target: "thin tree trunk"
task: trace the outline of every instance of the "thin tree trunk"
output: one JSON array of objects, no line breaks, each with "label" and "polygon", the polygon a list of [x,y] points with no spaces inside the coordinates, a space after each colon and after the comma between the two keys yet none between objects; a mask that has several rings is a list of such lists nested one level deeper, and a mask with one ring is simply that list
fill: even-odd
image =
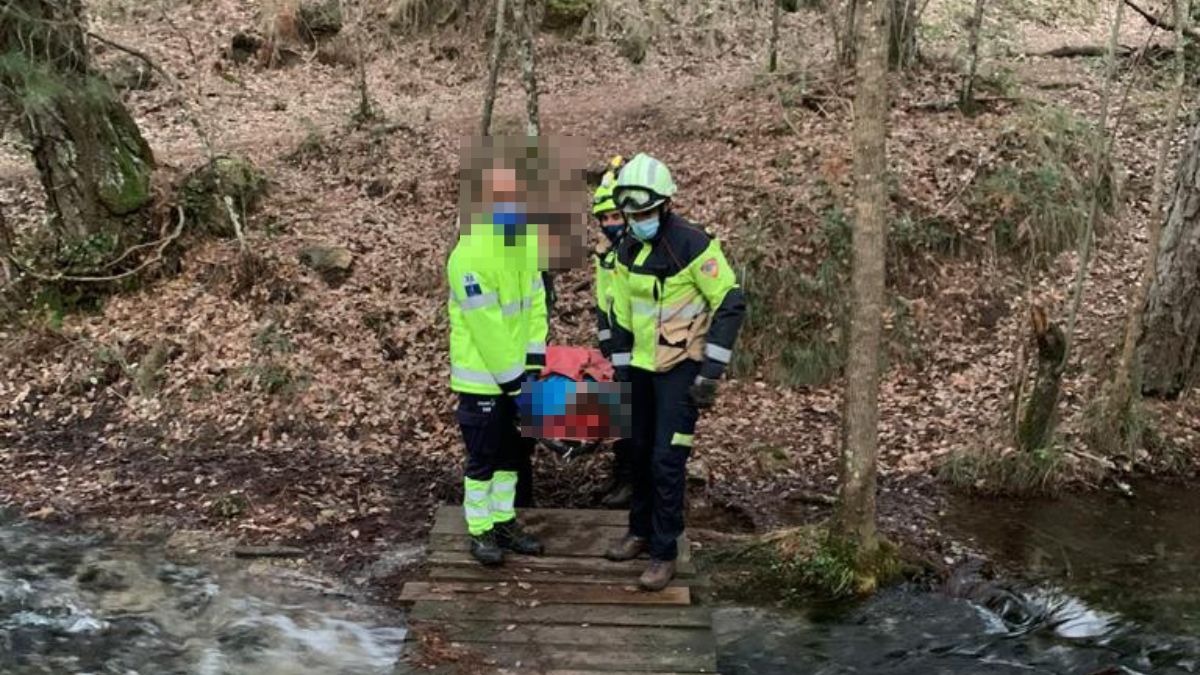
[{"label": "thin tree trunk", "polygon": [[769,49],[768,72],[773,74],[777,69],[777,53],[781,12],[781,5],[784,0],[772,0],[772,19]]},{"label": "thin tree trunk", "polygon": [[1124,7],[1124,3],[1117,3],[1115,16],[1112,24],[1106,60],[1106,74],[1100,104],[1100,114],[1093,156],[1091,183],[1091,199],[1089,213],[1079,246],[1079,267],[1075,276],[1066,334],[1066,353],[1064,358],[1069,360],[1074,340],[1075,327],[1082,298],[1083,289],[1090,266],[1093,238],[1100,211],[1100,191],[1104,184],[1104,165],[1108,160],[1113,144],[1109,143],[1107,127],[1112,84],[1115,78],[1118,41]]},{"label": "thin tree trunk", "polygon": [[1194,382],[1200,354],[1200,123],[1192,129],[1184,157],[1177,172],[1172,202],[1158,248],[1155,273],[1144,310],[1143,337],[1138,347],[1138,357],[1141,364],[1142,393],[1162,397],[1175,397]]},{"label": "thin tree trunk", "polygon": [[299,9],[299,0],[265,0],[262,4],[264,44],[260,57],[265,67],[274,67],[288,62],[290,56],[293,59],[301,53],[303,46],[300,30]]},{"label": "thin tree trunk", "polygon": [[1105,436],[1113,438],[1112,432],[1119,431],[1119,422],[1127,418],[1134,401],[1137,363],[1137,345],[1141,339],[1146,303],[1155,275],[1162,230],[1161,212],[1165,169],[1170,148],[1176,134],[1186,83],[1187,67],[1185,34],[1188,17],[1183,0],[1173,0],[1175,38],[1176,81],[1166,127],[1161,138],[1151,188],[1151,204],[1148,248],[1142,275],[1131,300],[1120,361],[1107,400],[1108,407],[1104,419],[1108,426]]},{"label": "thin tree trunk", "polygon": [[76,260],[78,245],[90,240],[96,257],[104,257],[110,247],[115,254],[127,243],[139,243],[144,233],[145,214],[140,211],[151,201],[150,180],[156,162],[135,122],[110,86],[90,71],[84,35],[81,0],[12,0],[4,9],[6,15],[0,23],[0,50],[8,56],[0,65],[0,97],[14,110],[19,111],[19,128],[29,144],[46,196],[51,228],[62,251],[70,252],[68,263],[86,264],[88,260]]},{"label": "thin tree trunk", "polygon": [[492,48],[489,60],[489,67],[481,125],[481,135],[485,137],[490,135],[491,124],[497,92],[497,82],[505,47],[505,26],[506,0],[497,0],[495,8],[496,14]]},{"label": "thin tree trunk", "polygon": [[885,248],[887,224],[887,171],[886,142],[887,130],[888,0],[863,0],[863,14],[858,42],[856,90],[854,108],[853,135],[855,190],[855,224],[852,240],[852,280],[845,404],[840,494],[833,537],[852,546],[856,553],[860,591],[873,590],[876,578],[869,566],[878,549],[875,500],[878,445],[878,404],[885,283]]},{"label": "thin tree trunk", "polygon": [[978,65],[980,40],[986,0],[975,0],[974,12],[969,30],[969,63],[968,72],[964,86],[961,102],[962,111],[968,115],[973,114],[975,106],[974,91]]},{"label": "thin tree trunk", "polygon": [[917,25],[916,0],[890,0],[891,19],[889,26],[889,66],[895,69],[908,68],[915,60],[917,55],[916,32]]},{"label": "thin tree trunk", "polygon": [[518,36],[519,57],[522,71],[522,82],[526,94],[527,136],[540,136],[540,123],[536,61],[536,48],[526,0],[513,0],[514,21]]},{"label": "thin tree trunk", "polygon": [[845,15],[845,23],[842,33],[843,37],[839,59],[840,63],[845,67],[850,67],[855,63],[858,34],[858,0],[848,0]]}]

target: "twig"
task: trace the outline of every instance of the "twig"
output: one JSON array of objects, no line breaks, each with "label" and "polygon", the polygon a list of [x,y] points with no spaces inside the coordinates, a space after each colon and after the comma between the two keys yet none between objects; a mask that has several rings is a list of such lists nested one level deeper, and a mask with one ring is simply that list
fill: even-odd
[{"label": "twig", "polygon": [[143,261],[136,267],[116,275],[102,276],[76,276],[60,273],[48,274],[38,271],[26,266],[12,253],[7,258],[24,273],[42,281],[54,282],[63,281],[83,283],[103,283],[116,281],[131,277],[139,273],[150,265],[160,261],[167,247],[181,235],[186,221],[184,211],[181,206],[177,206],[178,222],[173,232],[158,243],[158,247],[154,254]]},{"label": "twig", "polygon": [[86,36],[104,44],[131,55],[141,60],[145,63],[152,69],[168,79],[174,79],[169,74],[149,56],[144,52],[117,42],[93,32],[89,31]]}]

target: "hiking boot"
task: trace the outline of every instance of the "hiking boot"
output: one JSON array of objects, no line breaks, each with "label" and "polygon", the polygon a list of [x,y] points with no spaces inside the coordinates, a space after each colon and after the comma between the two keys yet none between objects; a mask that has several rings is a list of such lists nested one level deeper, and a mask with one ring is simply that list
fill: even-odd
[{"label": "hiking boot", "polygon": [[632,535],[628,535],[613,543],[605,552],[605,558],[611,561],[625,561],[634,559],[647,550],[648,546],[648,539]]},{"label": "hiking boot", "polygon": [[493,529],[496,535],[496,541],[500,548],[522,555],[541,555],[544,550],[543,544],[534,536],[525,532],[516,519],[507,522],[495,524]]},{"label": "hiking boot", "polygon": [[470,535],[470,553],[477,561],[486,566],[494,566],[502,564],[504,560],[504,553],[498,544],[494,530],[487,530],[482,535]]},{"label": "hiking boot", "polygon": [[602,498],[601,503],[605,508],[614,509],[621,509],[629,507],[632,496],[632,485],[626,481],[618,483]]},{"label": "hiking boot", "polygon": [[661,561],[652,559],[649,566],[639,579],[639,586],[644,590],[654,592],[660,591],[666,588],[674,577],[676,570],[676,561]]}]

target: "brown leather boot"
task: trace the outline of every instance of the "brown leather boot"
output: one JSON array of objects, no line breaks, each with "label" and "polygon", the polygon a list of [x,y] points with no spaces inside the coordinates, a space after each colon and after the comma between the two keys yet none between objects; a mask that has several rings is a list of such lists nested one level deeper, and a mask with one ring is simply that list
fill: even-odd
[{"label": "brown leather boot", "polygon": [[648,568],[639,578],[639,585],[643,590],[655,592],[665,589],[674,577],[676,570],[676,565],[675,561],[661,561],[652,559]]},{"label": "brown leather boot", "polygon": [[634,559],[646,551],[648,547],[648,539],[632,535],[626,535],[626,536],[610,545],[605,554],[605,558],[612,561],[625,561]]}]

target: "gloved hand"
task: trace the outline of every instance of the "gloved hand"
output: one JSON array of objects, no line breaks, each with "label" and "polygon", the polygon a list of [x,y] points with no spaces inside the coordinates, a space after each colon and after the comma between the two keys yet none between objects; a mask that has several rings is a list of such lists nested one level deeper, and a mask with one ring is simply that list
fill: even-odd
[{"label": "gloved hand", "polygon": [[699,409],[707,409],[712,407],[715,402],[717,391],[717,381],[701,376],[697,376],[689,390],[689,396],[693,404]]}]

